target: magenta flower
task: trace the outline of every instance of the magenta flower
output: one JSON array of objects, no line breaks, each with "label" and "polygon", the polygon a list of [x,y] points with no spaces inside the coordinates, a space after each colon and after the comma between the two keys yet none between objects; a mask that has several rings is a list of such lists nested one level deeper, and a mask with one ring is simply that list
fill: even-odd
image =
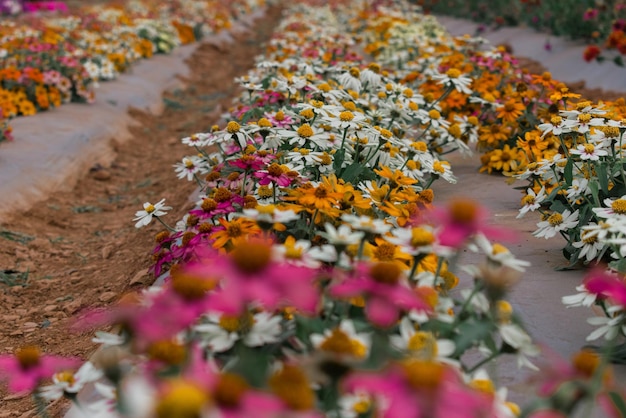
[{"label": "magenta flower", "polygon": [[260,179],[258,182],[261,185],[267,185],[271,183],[274,183],[282,187],[290,186],[292,179],[286,175],[283,169],[280,165],[276,163],[271,163],[267,168],[267,170],[258,171],[254,173],[254,176]]},{"label": "magenta flower", "polygon": [[259,241],[240,242],[227,258],[212,251],[204,255],[197,264],[189,267],[190,274],[220,279],[220,285],[218,290],[209,295],[208,306],[210,310],[231,314],[240,314],[250,305],[260,305],[269,310],[292,306],[302,311],[310,313],[315,312],[319,299],[319,292],[315,284],[316,270],[272,261],[271,243]]},{"label": "magenta flower", "polygon": [[456,371],[441,363],[416,360],[408,360],[393,366],[388,371],[373,373],[360,373],[349,376],[344,382],[344,386],[347,391],[357,391],[366,393],[378,400],[382,411],[378,411],[383,418],[464,418],[495,417],[493,409],[493,399],[484,393],[468,388]]},{"label": "magenta flower", "polygon": [[603,269],[593,269],[585,279],[585,286],[590,293],[605,297],[609,299],[613,302],[623,307],[626,307],[626,282],[623,277],[611,273]]},{"label": "magenta flower", "polygon": [[55,373],[64,370],[71,369],[77,367],[80,363],[80,359],[42,355],[40,351],[37,347],[27,346],[16,351],[15,355],[0,355],[0,379],[4,380],[8,380],[8,387],[11,392],[17,393],[25,391],[32,391],[40,384],[42,380],[50,378]]},{"label": "magenta flower", "polygon": [[365,314],[372,323],[382,327],[392,326],[399,318],[400,312],[414,309],[425,311],[430,311],[430,307],[409,287],[404,283],[402,269],[394,262],[381,262],[376,264],[360,263],[356,268],[353,276],[331,287],[330,294],[335,297],[342,298],[349,298],[363,295],[366,299]]},{"label": "magenta flower", "polygon": [[405,383],[403,376],[395,370],[389,371],[374,373],[360,373],[349,376],[344,382],[344,389],[348,392],[356,392],[367,393],[375,399],[379,400],[378,405],[382,406],[383,411],[377,411],[381,415],[373,414],[382,418],[419,418],[419,407],[415,394],[411,392]]},{"label": "magenta flower", "polygon": [[449,247],[458,248],[469,238],[477,233],[481,233],[490,239],[500,241],[507,240],[511,240],[513,233],[503,229],[491,226],[486,223],[489,216],[488,211],[471,200],[462,198],[451,201],[446,209],[440,208],[436,208],[428,215],[436,226],[442,225],[438,235],[440,244]]}]

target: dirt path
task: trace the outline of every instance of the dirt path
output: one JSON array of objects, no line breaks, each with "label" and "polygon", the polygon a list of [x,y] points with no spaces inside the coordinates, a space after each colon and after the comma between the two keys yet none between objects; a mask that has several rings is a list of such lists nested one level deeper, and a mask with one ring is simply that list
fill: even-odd
[{"label": "dirt path", "polygon": [[[232,78],[244,74],[254,63],[254,57],[262,51],[262,43],[267,40],[279,16],[279,9],[272,9],[258,23],[255,31],[236,37],[237,43],[222,49],[203,44],[189,61],[192,72],[186,90],[173,92],[164,97],[166,108],[162,115],[157,116],[137,111],[130,112],[139,123],[133,130],[135,138],[117,147],[117,160],[109,167],[93,167],[71,192],[60,193],[24,213],[16,214],[10,222],[0,225],[0,353],[9,353],[24,345],[38,345],[46,353],[60,353],[88,358],[95,348],[89,333],[73,334],[68,331],[72,316],[87,307],[101,307],[113,303],[128,290],[151,284],[154,279],[147,273],[154,236],[161,229],[155,224],[141,230],[134,229],[132,218],[143,202],[166,198],[166,203],[177,209],[165,218],[174,223],[193,204],[187,200],[194,189],[194,184],[178,180],[171,167],[191,150],[180,143],[179,138],[195,132],[207,131],[217,120],[221,109],[228,109],[231,98],[239,92]],[[0,417],[29,417],[34,415],[31,399],[16,397],[0,391]],[[53,416],[62,416],[63,405],[53,409]]]}]

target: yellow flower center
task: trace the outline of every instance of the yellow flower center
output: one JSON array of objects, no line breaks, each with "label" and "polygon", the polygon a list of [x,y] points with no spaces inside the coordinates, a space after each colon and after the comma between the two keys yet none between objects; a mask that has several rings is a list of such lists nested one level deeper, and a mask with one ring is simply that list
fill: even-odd
[{"label": "yellow flower center", "polygon": [[228,122],[226,129],[228,133],[233,134],[238,133],[241,127],[240,124],[234,121],[229,121],[231,122]]},{"label": "yellow flower center", "polygon": [[342,122],[348,122],[354,119],[354,115],[352,112],[348,111],[344,111],[339,114],[339,117]]},{"label": "yellow flower center", "polygon": [[430,231],[426,229],[419,227],[415,227],[417,228],[412,228],[411,235],[411,245],[414,247],[426,246],[432,244],[435,239],[434,234]]},{"label": "yellow flower center", "polygon": [[594,152],[595,148],[595,147],[593,144],[587,143],[585,144],[584,145],[584,150],[586,154],[591,154]]},{"label": "yellow flower center", "polygon": [[382,136],[387,139],[391,138],[393,136],[392,132],[386,129],[383,128],[379,130],[381,135]]},{"label": "yellow flower center", "polygon": [[274,118],[275,119],[278,121],[283,121],[285,118],[285,114],[282,110],[275,113]]},{"label": "yellow flower center", "polygon": [[249,274],[259,273],[271,262],[271,250],[270,246],[262,243],[244,242],[238,245],[230,254],[235,265],[243,272]]},{"label": "yellow flower center", "polygon": [[415,353],[412,354],[418,354],[424,358],[430,360],[436,357],[438,353],[437,343],[435,338],[432,332],[421,331],[417,331],[409,340],[407,344],[407,349]]},{"label": "yellow flower center", "polygon": [[581,123],[588,123],[591,119],[591,115],[587,113],[583,113],[578,115],[578,121]]},{"label": "yellow flower center", "polygon": [[422,152],[426,152],[428,149],[427,145],[425,142],[421,141],[416,141],[418,142],[413,142],[411,145],[411,147],[418,151]]},{"label": "yellow flower center", "polygon": [[405,97],[410,98],[414,95],[413,90],[409,88],[405,88],[402,93]]},{"label": "yellow flower center", "polygon": [[257,190],[257,192],[260,198],[268,198],[273,196],[272,188],[266,185],[261,185]]},{"label": "yellow flower center", "polygon": [[309,109],[303,109],[299,114],[306,119],[312,119],[315,115],[312,109],[308,108]]},{"label": "yellow flower center", "polygon": [[249,385],[245,379],[237,374],[228,373],[221,374],[218,382],[213,391],[213,396],[216,403],[221,406],[227,408],[234,408],[238,406],[242,397],[249,388]]},{"label": "yellow flower center", "polygon": [[314,134],[313,130],[309,124],[304,124],[298,128],[297,131],[298,135],[303,138],[309,138],[313,136]]},{"label": "yellow flower center", "polygon": [[488,394],[494,394],[495,392],[495,388],[493,382],[487,379],[475,379],[471,381],[469,385],[473,388],[481,392]]},{"label": "yellow flower center", "polygon": [[393,261],[395,254],[396,246],[388,242],[384,242],[377,246],[374,251],[374,255],[378,260],[383,261]]},{"label": "yellow flower center", "polygon": [[380,64],[376,63],[371,63],[368,65],[368,69],[369,69],[373,72],[379,74],[381,70],[381,68]]},{"label": "yellow flower center", "polygon": [[185,167],[189,169],[193,167],[194,167],[194,165],[193,161],[189,159],[185,159],[184,161]]},{"label": "yellow flower center", "polygon": [[445,168],[442,162],[437,160],[436,159],[433,163],[433,171],[443,174],[445,173]]},{"label": "yellow flower center", "polygon": [[281,176],[284,172],[282,167],[278,164],[277,163],[273,163],[268,167],[268,171],[269,175],[274,176],[272,177],[277,177]]},{"label": "yellow flower center", "polygon": [[446,75],[450,78],[455,79],[461,76],[461,71],[455,68],[450,68],[452,69],[447,70]]},{"label": "yellow flower center", "polygon": [[429,111],[428,114],[431,119],[437,120],[441,118],[441,115],[439,111],[435,109],[433,109]]},{"label": "yellow flower center", "polygon": [[456,138],[460,138],[462,134],[461,127],[457,124],[453,124],[448,128],[448,132],[453,136]]},{"label": "yellow flower center", "polygon": [[409,160],[408,162],[407,160],[406,167],[410,170],[418,170],[421,168],[421,164],[418,162],[414,160]]},{"label": "yellow flower center", "polygon": [[446,290],[450,290],[457,286],[459,281],[458,277],[451,272],[446,270],[440,274],[443,281],[442,287]]},{"label": "yellow flower center", "polygon": [[27,369],[38,365],[41,357],[41,352],[39,348],[35,346],[26,346],[21,348],[16,351],[15,355],[20,365],[23,369]]},{"label": "yellow flower center", "polygon": [[320,161],[322,165],[331,165],[332,163],[332,159],[330,155],[326,152],[324,152],[324,154],[320,157]]},{"label": "yellow flower center", "polygon": [[297,411],[304,411],[312,409],[315,403],[315,395],[306,376],[302,370],[295,366],[289,365],[284,365],[282,369],[269,378],[268,384],[273,393],[277,395],[290,409]]},{"label": "yellow flower center", "polygon": [[347,110],[353,112],[355,112],[357,109],[355,103],[351,101],[344,101],[343,103],[342,101],[342,106]]},{"label": "yellow flower center", "polygon": [[209,396],[200,388],[194,384],[182,380],[178,380],[171,383],[169,388],[166,393],[161,396],[158,401],[155,412],[157,418],[198,418],[202,416],[202,411],[209,400]]},{"label": "yellow flower center", "polygon": [[324,103],[322,101],[316,100],[311,100],[310,103],[313,106],[318,109],[323,107]]},{"label": "yellow flower center", "polygon": [[213,199],[209,198],[205,198],[202,202],[201,207],[204,212],[210,212],[216,209],[218,205],[216,201]]},{"label": "yellow flower center", "polygon": [[201,299],[208,292],[215,288],[217,282],[213,279],[199,277],[177,271],[173,275],[171,272],[171,286],[175,293],[188,300],[192,300]]},{"label": "yellow flower center", "polygon": [[497,243],[494,243],[492,247],[492,253],[493,255],[497,255],[503,253],[509,253],[510,251],[506,247],[501,244]]},{"label": "yellow flower center", "polygon": [[321,350],[340,355],[347,355],[359,358],[364,358],[367,352],[367,347],[359,341],[351,339],[348,335],[339,328],[335,328],[331,333],[331,335],[322,342],[319,347]]},{"label": "yellow flower center", "polygon": [[474,201],[467,199],[456,199],[450,203],[449,207],[452,220],[457,223],[466,224],[470,224],[475,221],[478,214],[478,207]]},{"label": "yellow flower center", "polygon": [[563,221],[563,217],[560,213],[556,213],[556,212],[549,216],[547,220],[548,222],[551,226],[555,226],[560,225]]},{"label": "yellow flower center", "polygon": [[350,75],[355,78],[359,78],[360,76],[360,70],[357,68],[356,67],[352,67],[349,71]]},{"label": "yellow flower center", "polygon": [[413,359],[403,363],[403,369],[407,382],[414,388],[418,390],[422,390],[426,389],[433,390],[438,388],[443,379],[445,371],[445,366],[440,363],[436,363],[431,361]]},{"label": "yellow flower center", "polygon": [[214,200],[219,203],[228,201],[232,197],[232,193],[227,189],[224,187],[219,187],[215,192],[213,196]]},{"label": "yellow flower center", "polygon": [[468,117],[468,123],[474,126],[478,126],[479,122],[478,118],[475,116],[472,116]]},{"label": "yellow flower center", "polygon": [[536,200],[534,195],[525,195],[521,200],[521,204],[524,205],[530,205],[534,204]]},{"label": "yellow flower center", "polygon": [[626,199],[618,199],[611,203],[611,209],[612,209],[614,213],[621,214],[626,214]]},{"label": "yellow flower center", "polygon": [[148,204],[145,209],[145,211],[149,214],[153,213],[156,209],[154,205],[150,204]]},{"label": "yellow flower center", "polygon": [[511,304],[507,301],[503,300],[498,300],[496,303],[496,313],[497,317],[500,322],[508,322],[511,318],[513,311]]},{"label": "yellow flower center", "polygon": [[359,415],[365,414],[369,411],[371,407],[371,402],[368,400],[364,399],[362,400],[357,401],[359,402],[354,403],[353,408],[352,406],[353,411]]},{"label": "yellow flower center", "polygon": [[373,265],[370,269],[370,274],[373,279],[378,282],[385,284],[394,285],[398,283],[400,279],[402,272],[400,268],[396,263],[387,261],[388,262],[380,262]]},{"label": "yellow flower center", "polygon": [[584,349],[574,354],[572,360],[572,364],[576,370],[585,376],[590,377],[594,375],[595,371],[599,365],[600,361],[599,354],[589,349]]},{"label": "yellow flower center", "polygon": [[76,381],[73,373],[68,371],[64,371],[54,374],[54,376],[55,380],[59,382],[64,382],[68,384],[70,386],[74,385]]},{"label": "yellow flower center", "polygon": [[270,128],[272,127],[272,123],[267,119],[265,118],[261,118],[257,123],[259,127],[266,128]]},{"label": "yellow flower center", "polygon": [[318,86],[318,87],[321,91],[326,92],[332,91],[331,90],[331,86],[327,83],[323,83]]},{"label": "yellow flower center", "polygon": [[169,365],[180,365],[186,360],[186,350],[184,346],[173,341],[167,340],[156,342],[150,345],[147,352],[148,356],[152,359],[160,361]]},{"label": "yellow flower center", "polygon": [[552,125],[557,126],[562,123],[562,117],[557,115],[558,116],[552,116],[550,121]]},{"label": "yellow flower center", "polygon": [[253,315],[248,311],[239,316],[231,315],[221,315],[219,321],[219,326],[223,329],[229,332],[239,332],[246,333],[250,331],[255,322]]}]

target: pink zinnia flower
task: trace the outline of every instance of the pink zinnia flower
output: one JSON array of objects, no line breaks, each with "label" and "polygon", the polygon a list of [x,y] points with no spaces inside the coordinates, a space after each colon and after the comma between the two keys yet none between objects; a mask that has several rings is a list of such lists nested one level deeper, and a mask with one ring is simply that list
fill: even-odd
[{"label": "pink zinnia flower", "polygon": [[414,359],[393,365],[388,371],[369,374],[361,373],[350,376],[346,379],[344,386],[349,391],[358,391],[368,393],[375,399],[379,400],[378,404],[382,406],[382,418],[464,418],[495,417],[492,399],[488,395],[471,389],[465,385],[457,372],[445,364]]},{"label": "pink zinnia flower", "polygon": [[319,291],[315,284],[316,270],[272,261],[271,243],[260,241],[249,241],[236,244],[236,248],[226,257],[211,251],[200,258],[200,262],[190,267],[190,272],[195,275],[220,278],[220,288],[210,295],[208,303],[209,309],[228,314],[240,314],[250,305],[260,305],[269,310],[276,309],[287,306],[292,306],[302,311],[310,313],[316,310],[319,299]]},{"label": "pink zinnia flower", "polygon": [[282,187],[290,186],[292,179],[286,175],[283,169],[280,165],[276,163],[271,163],[267,168],[267,170],[258,171],[254,173],[254,176],[260,179],[258,182],[261,185],[267,185],[271,183],[274,183]]},{"label": "pink zinnia flower", "polygon": [[451,201],[446,209],[436,208],[430,213],[431,220],[435,222],[436,226],[441,225],[441,229],[438,234],[440,244],[446,246],[456,248],[460,247],[466,240],[477,233],[481,233],[487,237],[498,241],[509,240],[512,238],[512,233],[503,229],[498,228],[491,226],[486,223],[489,215],[488,211],[471,200],[462,198]]},{"label": "pink zinnia flower", "polygon": [[16,351],[15,355],[0,355],[0,379],[9,381],[8,387],[10,391],[16,393],[26,391],[32,391],[39,385],[42,380],[50,378],[55,373],[64,370],[71,369],[77,367],[80,363],[80,359],[51,356],[43,356],[37,347],[27,346]]},{"label": "pink zinnia flower", "polygon": [[590,293],[609,298],[612,302],[626,308],[626,282],[623,277],[602,269],[594,269],[585,279],[585,287]]},{"label": "pink zinnia flower", "polygon": [[402,280],[403,274],[399,266],[392,262],[381,262],[375,264],[361,263],[357,266],[353,276],[331,287],[330,292],[332,296],[342,298],[361,296],[366,297],[366,304],[365,311],[366,315],[371,322],[379,326],[386,327],[393,325],[398,319],[401,312],[414,309],[426,311],[430,311],[430,307]]}]

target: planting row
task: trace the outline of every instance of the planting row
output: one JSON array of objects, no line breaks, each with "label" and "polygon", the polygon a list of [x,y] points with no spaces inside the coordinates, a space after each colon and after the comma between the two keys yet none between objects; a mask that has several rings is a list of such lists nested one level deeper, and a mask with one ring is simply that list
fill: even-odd
[{"label": "planting row", "polygon": [[[500,356],[533,369],[539,352],[507,300],[507,294],[529,264],[516,258],[504,245],[512,233],[489,225],[486,210],[470,200],[455,199],[446,207],[438,207],[432,187],[439,180],[455,183],[452,168],[442,155],[457,151],[467,152],[479,139],[485,118],[513,119],[514,110],[502,104],[525,76],[502,51],[477,52],[472,38],[451,39],[436,21],[403,1],[372,5],[366,1],[319,7],[291,5],[255,69],[239,80],[244,90],[220,126],[181,139],[194,153],[173,167],[180,179],[197,182],[200,192],[196,207],[177,222],[170,221],[165,201],[144,204],[133,219],[138,229],[158,222],[153,268],[160,286],[125,298],[112,311],[87,313],[78,327],[120,324],[120,334],[97,333],[102,348],[97,358],[80,366],[70,359],[42,355],[36,347],[25,347],[0,359],[0,366],[13,391],[30,390],[39,404],[65,396],[81,404],[75,414],[92,417],[206,417],[213,416],[322,417],[562,417],[600,401],[607,414],[625,413],[623,391],[612,378],[605,357],[584,349],[571,359],[544,364],[540,397],[523,409],[507,400],[507,388],[498,387],[486,367]],[[584,302],[597,297],[622,309],[626,302],[624,285],[609,275],[593,273]],[[602,326],[613,344],[623,323],[623,315]],[[482,260],[479,265],[458,265],[461,252],[477,252]],[[89,383],[94,385],[94,396],[74,396]],[[44,380],[54,373],[52,385]]]},{"label": "planting row", "polygon": [[[615,64],[623,66],[622,55],[626,54],[626,5],[620,1],[612,0],[599,2],[590,0],[583,1],[573,0],[522,0],[516,1],[488,0],[421,0],[416,3],[422,4],[426,9],[436,13],[449,14],[463,18],[470,18],[485,25],[482,29],[523,24],[555,35],[584,40],[590,44],[584,52],[584,59],[589,62],[595,60],[601,62],[608,58],[602,54],[602,50],[616,50],[619,54],[612,59]],[[545,48],[550,50],[550,43],[546,40]]]},{"label": "planting row", "polygon": [[136,0],[125,3],[124,7],[110,5],[86,6],[73,13],[55,14],[38,17],[23,17],[19,19],[3,19],[0,23],[0,108],[3,127],[0,131],[0,142],[11,138],[11,130],[7,123],[8,119],[17,116],[28,116],[70,102],[92,102],[95,98],[95,89],[98,82],[115,79],[119,73],[126,71],[137,60],[150,57],[156,53],[168,53],[178,45],[192,42],[229,27],[238,16],[260,6],[253,0],[243,0],[231,2],[227,6],[217,1],[183,0],[172,0],[156,4],[145,1]]}]

